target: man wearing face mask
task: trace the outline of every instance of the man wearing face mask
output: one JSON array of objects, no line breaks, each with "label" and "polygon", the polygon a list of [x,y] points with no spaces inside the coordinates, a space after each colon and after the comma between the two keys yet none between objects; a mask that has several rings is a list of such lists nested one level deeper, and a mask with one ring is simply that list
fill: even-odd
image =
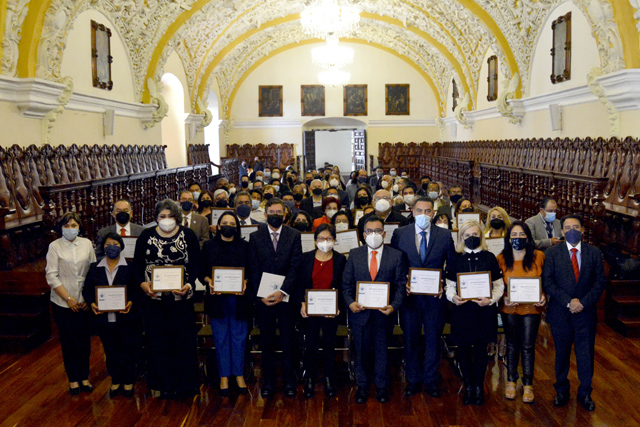
[{"label": "man wearing face mask", "polygon": [[[393,209],[398,212],[402,214],[403,211],[411,211],[414,203],[416,199],[415,188],[412,182],[402,189],[401,195],[403,199],[403,203],[394,206]],[[414,220],[413,215],[409,214],[408,216],[405,216],[411,224]]]},{"label": "man wearing face mask", "polygon": [[370,179],[369,183],[372,188],[376,188],[384,175],[384,171],[382,167],[381,166],[377,166],[375,170],[375,175],[373,175]]},{"label": "man wearing face mask", "polygon": [[427,196],[434,202],[434,211],[443,211],[449,213],[451,212],[451,205],[449,201],[443,200],[440,185],[435,182],[431,182],[428,186]]},{"label": "man wearing face mask", "polygon": [[235,211],[240,223],[239,226],[246,225],[257,225],[262,224],[251,217],[252,209],[252,200],[250,195],[248,192],[242,191],[236,195],[235,206]]},{"label": "man wearing face mask", "polygon": [[382,189],[387,191],[391,193],[392,192],[392,188],[395,182],[391,175],[383,175],[382,179],[379,181],[377,189]]},{"label": "man wearing face mask", "polygon": [[431,178],[430,177],[425,175],[420,178],[420,187],[419,187],[417,192],[418,196],[428,196],[428,186],[431,182]]},{"label": "man wearing face mask", "polygon": [[248,167],[247,162],[243,160],[239,168],[238,172],[240,177],[247,175],[248,178]]},{"label": "man wearing face mask", "polygon": [[302,251],[300,232],[283,224],[285,212],[285,206],[282,200],[273,197],[265,205],[265,215],[268,226],[261,228],[250,235],[250,282],[252,296],[256,296],[263,273],[268,273],[285,276],[281,289],[264,298],[256,299],[256,318],[260,331],[260,346],[262,350],[262,369],[264,381],[261,391],[262,397],[271,398],[275,392],[276,372],[276,357],[275,353],[276,327],[278,328],[282,354],[282,366],[285,396],[294,397],[296,393],[296,381],[293,367],[295,364],[293,356],[294,344],[295,304],[282,301],[286,296],[296,296],[297,270],[300,266]]},{"label": "man wearing face mask", "polygon": [[597,317],[596,305],[607,285],[604,269],[602,252],[597,248],[582,241],[584,229],[582,216],[574,215],[565,216],[561,221],[561,229],[566,242],[552,246],[546,251],[542,277],[543,288],[549,299],[549,306],[546,319],[550,326],[556,350],[555,362],[556,390],[557,394],[554,401],[555,406],[564,406],[570,400],[570,385],[568,377],[572,345],[574,346],[578,377],[580,384],[577,393],[578,402],[588,411],[595,411],[595,404],[591,397]]},{"label": "man wearing face mask", "polygon": [[214,204],[216,208],[225,208],[229,207],[229,195],[226,190],[219,188],[221,189],[217,189],[214,193]]},{"label": "man wearing face mask", "polygon": [[[179,203],[182,209],[183,217],[182,225],[188,227],[193,230],[198,238],[200,246],[201,247],[210,237],[208,220],[204,217],[195,212],[195,206],[192,193],[187,190],[182,190],[179,195]],[[220,190],[216,190],[217,194]]]},{"label": "man wearing face mask", "polygon": [[[351,250],[343,275],[343,295],[345,304],[349,309],[349,323],[352,328],[355,348],[356,382],[357,386],[356,403],[365,403],[368,397],[370,385],[373,379],[377,390],[376,397],[379,402],[386,403],[389,399],[389,388],[387,366],[387,341],[394,324],[390,314],[399,309],[403,301],[406,282],[407,268],[402,252],[383,244],[385,233],[382,219],[374,214],[362,220],[366,245]],[[381,309],[366,309],[356,301],[357,283],[361,281],[389,282],[389,305]],[[373,376],[369,368],[373,364]]]},{"label": "man wearing face mask", "polygon": [[194,199],[194,203],[196,206],[196,210],[198,207],[197,202],[202,192],[202,188],[201,187],[198,183],[194,182],[192,182],[187,188],[188,188],[188,190],[192,192]]},{"label": "man wearing face mask", "polygon": [[[374,194],[373,199],[374,213],[383,220],[384,223],[398,223],[400,228],[408,224],[410,222],[400,213],[392,209],[391,200],[391,196],[389,192],[385,190],[379,190]],[[361,219],[358,224],[358,225],[359,236],[360,234],[362,237],[364,223]]]},{"label": "man wearing face mask", "polygon": [[325,191],[324,196],[326,197],[329,189],[336,189],[338,193],[338,196],[343,206],[348,206],[350,201],[347,192],[341,188],[341,183],[340,178],[338,174],[331,174],[327,183],[329,187]]},{"label": "man wearing face mask", "polygon": [[[405,369],[407,384],[405,391],[406,397],[419,393],[424,385],[428,394],[432,397],[439,397],[441,393],[441,376],[439,369],[441,358],[441,336],[445,321],[447,302],[446,298],[442,298],[442,292],[435,296],[410,294],[410,283],[407,283],[406,295],[400,313],[400,320],[403,333]],[[451,233],[448,229],[434,226],[431,221],[435,212],[432,198],[418,197],[415,201],[413,208],[415,223],[399,228],[394,232],[391,242],[391,247],[402,251],[405,255],[410,268],[425,268],[443,270],[445,263],[449,262],[456,254]],[[424,331],[424,364],[421,368],[419,351],[422,331]]]},{"label": "man wearing face mask", "polygon": [[99,262],[105,255],[102,249],[104,240],[106,235],[113,232],[121,236],[139,236],[144,229],[144,227],[137,224],[131,223],[131,220],[133,213],[130,203],[127,199],[120,199],[115,202],[112,212],[112,215],[116,222],[115,224],[105,227],[98,231],[96,241],[96,257]]},{"label": "man wearing face mask", "polygon": [[311,193],[311,197],[308,197],[302,200],[300,204],[300,208],[308,213],[315,219],[321,217],[324,213],[321,208],[323,199],[322,180],[314,179],[311,183],[310,187]]},{"label": "man wearing face mask", "polygon": [[532,232],[536,246],[536,248],[544,252],[550,247],[558,244],[562,242],[561,229],[560,221],[556,218],[557,208],[557,204],[555,200],[551,198],[544,198],[540,204],[540,210],[539,214],[527,219],[525,222],[530,228]]},{"label": "man wearing face mask", "polygon": [[262,162],[260,161],[259,157],[256,156],[254,160],[254,164],[253,168],[254,172],[263,171],[264,171],[264,166]]},{"label": "man wearing face mask", "polygon": [[263,195],[261,189],[254,189],[249,192],[251,199],[251,207],[252,211],[250,216],[254,220],[258,222],[264,222],[264,210],[261,205],[263,199]]}]

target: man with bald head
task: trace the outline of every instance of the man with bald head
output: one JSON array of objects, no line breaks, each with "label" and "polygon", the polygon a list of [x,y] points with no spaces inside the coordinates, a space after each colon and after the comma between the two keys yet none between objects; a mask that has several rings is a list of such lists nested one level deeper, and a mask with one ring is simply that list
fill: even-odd
[{"label": "man with bald head", "polygon": [[[392,198],[390,192],[386,190],[378,190],[373,196],[372,203],[374,207],[374,214],[378,216],[386,223],[398,223],[400,228],[409,223],[407,219],[400,213],[392,209]],[[362,238],[364,220],[368,215],[360,220],[358,224],[359,236]]]}]

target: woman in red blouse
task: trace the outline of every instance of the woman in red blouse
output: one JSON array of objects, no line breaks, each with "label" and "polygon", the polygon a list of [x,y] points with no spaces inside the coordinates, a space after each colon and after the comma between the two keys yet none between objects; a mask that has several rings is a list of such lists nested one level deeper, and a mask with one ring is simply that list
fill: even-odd
[{"label": "woman in red blouse", "polygon": [[[329,224],[320,224],[315,231],[315,241],[316,249],[303,254],[299,278],[301,282],[298,288],[301,292],[299,296],[301,303],[301,314],[304,319],[304,330],[305,336],[303,353],[304,379],[304,394],[307,399],[314,395],[315,380],[317,375],[316,365],[317,361],[315,357],[321,343],[324,368],[324,390],[327,397],[334,397],[336,393],[335,386],[335,343],[338,324],[337,316],[315,317],[308,317],[305,299],[306,289],[337,289],[339,312],[342,305],[341,294],[342,275],[346,262],[346,257],[333,250],[336,237],[336,230],[334,226]],[[322,337],[319,335],[322,329]]]},{"label": "woman in red blouse", "polygon": [[341,204],[340,200],[329,196],[324,198],[322,202],[322,210],[325,214],[319,218],[315,219],[313,223],[313,230],[315,231],[319,225],[324,224],[330,224],[333,217],[341,208]]}]

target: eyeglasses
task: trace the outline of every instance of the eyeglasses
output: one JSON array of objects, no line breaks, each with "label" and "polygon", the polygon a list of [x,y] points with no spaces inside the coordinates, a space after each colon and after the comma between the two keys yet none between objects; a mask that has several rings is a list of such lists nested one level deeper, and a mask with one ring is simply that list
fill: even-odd
[{"label": "eyeglasses", "polygon": [[343,223],[348,224],[348,220],[346,219],[342,219],[344,220],[336,220],[335,222],[336,224],[341,223]]},{"label": "eyeglasses", "polygon": [[332,243],[336,241],[332,238],[318,238],[317,241],[319,243],[323,242],[327,242]]},{"label": "eyeglasses", "polygon": [[373,230],[369,229],[365,229],[367,230],[364,230],[364,234],[368,236],[374,233],[380,235],[381,235],[384,233],[384,229],[377,229]]}]

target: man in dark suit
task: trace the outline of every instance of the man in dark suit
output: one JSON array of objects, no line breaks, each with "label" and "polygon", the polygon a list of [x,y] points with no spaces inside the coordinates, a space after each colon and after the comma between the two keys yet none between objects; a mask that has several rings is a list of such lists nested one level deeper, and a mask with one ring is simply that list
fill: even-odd
[{"label": "man in dark suit", "polygon": [[199,241],[200,249],[210,237],[209,222],[207,218],[195,212],[196,208],[194,202],[193,194],[189,190],[184,190],[180,192],[178,201],[183,211],[183,222],[181,225],[188,227],[194,231]]},{"label": "man in dark suit", "polygon": [[[392,207],[392,202],[391,194],[386,190],[378,190],[374,195],[372,201],[376,215],[382,219],[384,223],[398,223],[400,228],[409,224],[409,220],[403,216],[400,212],[395,211]],[[362,243],[364,243],[363,229],[365,216],[358,222],[358,233]]]},{"label": "man in dark suit", "polygon": [[552,246],[547,250],[542,280],[544,290],[549,298],[549,306],[546,319],[550,325],[556,351],[555,368],[556,382],[554,386],[557,392],[553,405],[564,406],[569,400],[570,386],[568,375],[572,345],[575,345],[575,354],[580,385],[578,389],[578,400],[586,410],[591,411],[595,410],[595,404],[591,398],[591,386],[594,369],[594,352],[597,318],[596,304],[606,287],[607,281],[604,271],[602,252],[597,248],[582,242],[583,220],[579,215],[568,215],[561,219],[561,230],[567,242]]},{"label": "man in dark suit", "polygon": [[116,224],[105,227],[98,231],[96,241],[96,257],[99,262],[105,255],[102,249],[105,236],[111,232],[113,232],[121,236],[139,236],[144,229],[144,227],[140,225],[131,223],[131,220],[133,213],[130,202],[126,199],[119,199],[114,204],[112,215],[116,221]]},{"label": "man in dark suit", "polygon": [[[440,388],[441,376],[439,372],[441,357],[441,336],[444,325],[447,303],[446,298],[442,298],[442,292],[435,296],[409,294],[411,283],[407,283],[407,292],[400,315],[400,321],[403,332],[405,368],[407,384],[404,395],[411,396],[420,392],[423,382],[428,394],[433,397],[439,397],[441,393]],[[432,199],[420,196],[415,202],[413,208],[415,223],[398,229],[394,232],[391,242],[391,247],[402,251],[405,255],[410,268],[425,268],[443,270],[445,263],[455,258],[455,250],[451,233],[448,229],[432,226],[431,220],[435,212]],[[421,334],[424,326],[425,341],[424,370],[419,365],[419,354]]]},{"label": "man in dark suit", "polygon": [[[357,384],[356,403],[364,403],[367,399],[372,376],[369,368],[373,365],[375,383],[377,390],[376,399],[383,404],[389,400],[389,381],[387,375],[387,341],[393,327],[392,316],[389,315],[399,309],[403,299],[407,271],[405,261],[401,252],[383,244],[385,234],[382,219],[374,215],[362,220],[367,245],[351,250],[343,275],[343,293],[345,305],[349,307],[349,323],[353,333],[356,355],[356,380]],[[389,282],[389,305],[380,309],[365,309],[356,301],[357,282]]]},{"label": "man in dark suit", "polygon": [[298,231],[283,224],[285,212],[284,202],[276,197],[267,201],[265,208],[265,215],[268,226],[262,227],[250,234],[250,283],[252,294],[257,295],[263,272],[285,276],[281,289],[266,297],[256,299],[256,317],[260,331],[260,345],[262,352],[262,369],[264,380],[261,393],[264,398],[272,397],[275,389],[276,364],[275,357],[276,328],[278,328],[282,353],[282,369],[284,378],[284,389],[286,397],[294,397],[296,393],[295,363],[293,358],[295,310],[294,302],[282,302],[286,296],[296,297],[297,272],[302,256],[301,236]]},{"label": "man in dark suit", "polygon": [[259,171],[264,171],[264,166],[262,162],[260,161],[259,157],[256,156],[254,160],[253,172],[256,173]]},{"label": "man in dark suit", "polygon": [[378,185],[379,182],[382,178],[384,174],[383,169],[381,166],[377,166],[375,170],[375,175],[371,176],[370,180],[369,181],[370,186],[375,189]]},{"label": "man in dark suit", "polygon": [[321,217],[324,213],[321,208],[323,196],[322,181],[318,179],[314,179],[310,184],[309,188],[311,195],[303,199],[300,204],[300,208],[305,211],[315,219]]},{"label": "man in dark suit", "polygon": [[252,207],[252,200],[249,192],[245,191],[242,191],[236,195],[235,200],[235,211],[237,215],[241,225],[258,225],[263,224],[251,217]]}]

